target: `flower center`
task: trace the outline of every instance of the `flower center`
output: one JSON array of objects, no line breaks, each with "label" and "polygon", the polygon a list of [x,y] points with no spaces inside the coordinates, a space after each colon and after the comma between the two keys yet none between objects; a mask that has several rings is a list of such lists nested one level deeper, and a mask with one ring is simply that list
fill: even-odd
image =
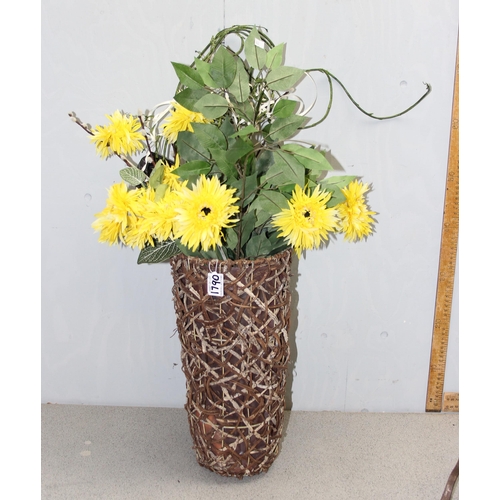
[{"label": "flower center", "polygon": [[310,211],[307,209],[305,209],[303,213],[303,215],[305,218],[309,218],[311,215]]},{"label": "flower center", "polygon": [[201,211],[205,217],[207,216],[211,213],[211,209],[208,207],[203,207],[201,210]]}]

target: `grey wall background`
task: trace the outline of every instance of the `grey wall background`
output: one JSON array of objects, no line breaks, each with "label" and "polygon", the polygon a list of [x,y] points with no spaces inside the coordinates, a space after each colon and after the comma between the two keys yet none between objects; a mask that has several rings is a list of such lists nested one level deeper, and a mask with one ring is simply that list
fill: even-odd
[{"label": "grey wall background", "polygon": [[[458,0],[433,0],[243,1],[99,0],[78,1],[42,0],[42,402],[179,407],[184,405],[185,385],[180,365],[180,347],[175,332],[169,265],[136,266],[137,252],[98,244],[90,225],[104,205],[108,186],[119,180],[120,159],[100,160],[84,131],[71,122],[66,113],[74,110],[86,123],[101,124],[116,108],[134,112],[172,98],[177,81],[170,61],[189,63],[217,30],[236,24],[257,24],[267,28],[274,43],[287,42],[286,64],[303,68],[324,67],[339,77],[363,108],[384,116],[404,109],[424,93],[424,82],[432,83],[433,92],[422,104],[403,117],[381,123],[358,113],[337,85],[332,111],[326,122],[302,133],[300,137],[329,147],[338,169],[361,176],[374,187],[369,199],[372,209],[378,212],[376,234],[365,242],[352,244],[339,240],[324,249],[308,253],[296,266],[296,314],[292,331],[293,364],[288,402],[293,409],[390,412],[424,412],[435,299],[458,29]],[[457,275],[445,385],[445,391],[458,392],[458,279]],[[322,116],[327,94],[327,82],[317,78],[319,98],[312,116]],[[298,89],[300,95],[312,98],[311,88]]]}]

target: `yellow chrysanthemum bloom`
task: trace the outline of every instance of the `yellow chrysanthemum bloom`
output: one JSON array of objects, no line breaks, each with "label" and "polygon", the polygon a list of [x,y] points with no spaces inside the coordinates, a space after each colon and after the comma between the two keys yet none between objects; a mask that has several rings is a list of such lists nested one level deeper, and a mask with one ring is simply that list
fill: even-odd
[{"label": "yellow chrysanthemum bloom", "polygon": [[162,183],[168,185],[171,189],[178,190],[181,186],[181,182],[179,181],[180,177],[173,172],[179,167],[180,163],[180,158],[178,154],[176,156],[175,163],[172,165],[165,165],[163,176]]},{"label": "yellow chrysanthemum bloom", "polygon": [[341,231],[344,232],[344,238],[350,241],[356,241],[371,234],[374,231],[372,226],[375,222],[371,215],[377,213],[368,210],[364,196],[369,188],[368,184],[364,184],[356,180],[341,190],[346,197],[346,201],[336,206],[341,220]]},{"label": "yellow chrysanthemum bloom", "polygon": [[179,132],[184,131],[194,132],[191,123],[210,123],[211,120],[204,117],[202,113],[190,111],[174,101],[172,103],[173,108],[163,127],[163,133],[170,144],[176,142]]},{"label": "yellow chrysanthemum bloom", "polygon": [[109,207],[105,207],[102,211],[95,215],[97,219],[92,223],[92,227],[95,231],[100,233],[98,241],[102,243],[107,243],[110,245],[116,244],[123,241],[123,226],[128,224],[128,219],[125,220],[125,224],[120,216],[113,213]]},{"label": "yellow chrysanthemum bloom", "polygon": [[175,233],[176,238],[180,238],[182,244],[195,251],[201,246],[202,250],[206,251],[214,248],[222,242],[222,229],[230,226],[238,220],[230,218],[240,210],[235,204],[239,199],[232,196],[236,190],[222,185],[217,177],[207,178],[202,174],[191,190],[185,184],[178,192],[179,205],[175,209],[177,213]]},{"label": "yellow chrysanthemum bloom", "polygon": [[162,198],[162,199],[153,203],[150,210],[143,216],[148,219],[150,230],[155,239],[159,241],[165,241],[173,237],[173,234],[176,226],[175,219],[177,213],[175,210],[178,200],[178,192],[168,189],[167,190]]},{"label": "yellow chrysanthemum bloom", "polygon": [[125,235],[128,227],[135,222],[135,215],[140,194],[140,190],[134,190],[128,191],[126,184],[123,182],[118,184],[114,184],[108,191],[108,197],[105,208],[99,213],[95,215],[97,219],[91,226],[100,233],[99,242],[105,242],[111,245],[119,243],[125,243]]},{"label": "yellow chrysanthemum bloom", "polygon": [[155,212],[155,191],[149,187],[145,189],[142,188],[137,190],[139,194],[137,201],[134,207],[134,215],[124,234],[124,238],[125,244],[133,248],[143,249],[147,243],[154,247],[154,241],[152,235],[152,225],[150,217],[150,214]]},{"label": "yellow chrysanthemum bloom", "polygon": [[303,250],[316,248],[320,246],[321,242],[328,240],[328,233],[336,230],[339,226],[336,208],[327,208],[326,204],[331,197],[331,194],[325,191],[321,191],[320,186],[316,186],[312,194],[308,193],[297,185],[294,190],[291,200],[288,202],[289,208],[284,209],[273,217],[272,225],[280,229],[278,236],[283,237],[292,245],[299,257],[300,257]]},{"label": "yellow chrysanthemum bloom", "polygon": [[175,210],[175,203],[177,199],[177,193],[168,189],[163,197],[160,201],[156,201],[155,192],[151,187],[145,188],[137,189],[137,197],[133,206],[134,212],[128,220],[126,228],[122,232],[121,240],[127,245],[133,248],[143,249],[147,244],[151,246],[155,246],[155,240],[164,241],[174,236],[173,235],[174,219],[177,214]]},{"label": "yellow chrysanthemum bloom", "polygon": [[111,115],[106,115],[111,124],[104,126],[96,126],[92,131],[91,141],[95,143],[97,151],[104,159],[114,154],[120,154],[129,155],[143,150],[145,146],[143,142],[144,136],[139,131],[141,128],[140,120],[132,116],[126,115],[117,110]]}]

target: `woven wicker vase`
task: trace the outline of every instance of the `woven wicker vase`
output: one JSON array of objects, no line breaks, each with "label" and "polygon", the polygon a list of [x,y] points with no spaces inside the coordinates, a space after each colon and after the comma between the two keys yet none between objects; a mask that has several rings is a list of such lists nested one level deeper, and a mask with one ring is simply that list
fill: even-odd
[{"label": "woven wicker vase", "polygon": [[[243,477],[267,471],[278,454],[284,416],[286,375],[289,356],[288,330],[291,304],[290,281],[291,250],[273,256],[254,260],[212,261],[178,255],[170,260],[174,282],[173,293],[179,335],[182,346],[182,365],[186,377],[187,393],[186,409],[197,458],[199,464],[223,476]],[[220,297],[207,295],[207,273],[214,271],[224,274],[224,295]]]}]

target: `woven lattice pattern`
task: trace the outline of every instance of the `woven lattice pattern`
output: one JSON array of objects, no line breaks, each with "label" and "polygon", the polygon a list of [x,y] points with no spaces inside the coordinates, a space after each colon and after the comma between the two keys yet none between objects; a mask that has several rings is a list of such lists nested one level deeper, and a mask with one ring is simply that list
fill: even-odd
[{"label": "woven lattice pattern", "polygon": [[[291,250],[277,255],[256,260],[212,261],[178,255],[170,260],[174,282],[173,293],[178,330],[182,346],[182,363],[187,382],[187,411],[198,462],[203,466],[222,475],[241,477],[267,471],[278,454],[283,425],[286,374],[289,357],[288,329],[290,314],[291,293],[289,288],[290,276]],[[207,296],[207,273],[215,270],[217,265],[217,272],[224,274],[224,297]]]}]

